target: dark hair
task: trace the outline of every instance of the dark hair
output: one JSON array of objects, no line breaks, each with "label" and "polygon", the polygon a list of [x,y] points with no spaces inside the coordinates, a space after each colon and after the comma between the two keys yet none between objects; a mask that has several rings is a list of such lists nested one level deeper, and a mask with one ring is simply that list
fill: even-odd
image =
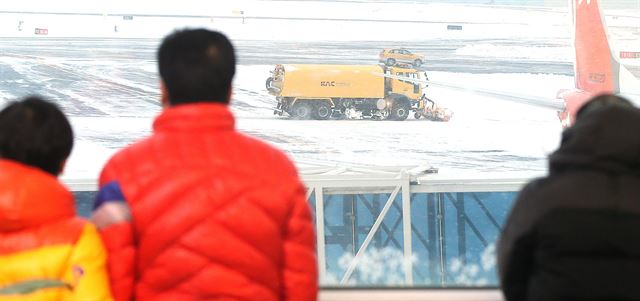
[{"label": "dark hair", "polygon": [[172,33],[164,39],[158,51],[159,72],[168,94],[170,105],[198,102],[216,102],[227,103],[233,77],[235,73],[235,58],[234,49],[230,41],[221,33],[204,29],[187,29]]},{"label": "dark hair", "polygon": [[73,144],[73,133],[70,124],[65,116],[57,106],[38,97],[33,96],[20,101],[11,102],[0,113],[0,157],[20,162],[24,164],[39,168],[55,176],[62,172],[62,163],[69,157]]},{"label": "dark hair", "polygon": [[631,108],[635,106],[631,102],[624,98],[615,95],[609,94],[603,94],[593,98],[583,105],[578,111],[576,115],[576,121],[588,115],[592,112],[598,111],[602,108],[606,107],[615,106]]}]

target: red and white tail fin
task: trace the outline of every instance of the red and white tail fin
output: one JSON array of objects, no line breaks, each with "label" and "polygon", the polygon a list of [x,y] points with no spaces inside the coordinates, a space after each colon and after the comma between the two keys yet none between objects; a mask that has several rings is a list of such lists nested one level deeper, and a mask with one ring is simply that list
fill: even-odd
[{"label": "red and white tail fin", "polygon": [[620,94],[620,77],[621,71],[629,72],[621,65],[613,54],[608,40],[606,28],[603,16],[597,0],[569,0],[569,5],[572,13],[574,36],[575,62],[574,60],[575,85],[574,89],[558,91],[558,98],[564,99],[565,107],[563,111],[557,112],[562,124],[565,128],[574,122],[577,112],[583,104],[596,95],[608,93]]},{"label": "red and white tail fin", "polygon": [[575,79],[576,89],[582,90],[594,95],[605,93],[618,93],[620,89],[619,75],[620,67],[619,63],[612,53],[607,36],[604,19],[597,0],[571,0],[574,21],[575,49]]}]

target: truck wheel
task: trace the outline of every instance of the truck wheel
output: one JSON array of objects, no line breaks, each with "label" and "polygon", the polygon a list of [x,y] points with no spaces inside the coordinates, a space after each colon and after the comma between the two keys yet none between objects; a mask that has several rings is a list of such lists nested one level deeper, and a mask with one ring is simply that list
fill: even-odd
[{"label": "truck wheel", "polygon": [[410,111],[410,107],[407,101],[396,100],[393,104],[391,109],[390,116],[392,120],[402,121],[406,119],[409,115]]},{"label": "truck wheel", "polygon": [[308,102],[304,101],[297,101],[293,106],[291,111],[293,119],[294,118],[303,120],[310,119],[312,111],[312,107],[311,106]]},{"label": "truck wheel", "polygon": [[386,64],[387,66],[391,66],[395,65],[396,62],[395,59],[391,58],[389,58],[386,60]]},{"label": "truck wheel", "polygon": [[322,101],[318,103],[317,103],[314,109],[313,115],[314,119],[321,120],[326,120],[330,118],[331,116],[332,111],[330,106],[328,102]]},{"label": "truck wheel", "polygon": [[273,80],[273,79],[274,78],[270,77],[268,78],[267,79],[265,85],[267,90],[271,90],[271,84]]},{"label": "truck wheel", "polygon": [[420,118],[422,115],[420,113],[416,112],[414,114],[414,118],[416,119],[420,119]]},{"label": "truck wheel", "polygon": [[417,68],[421,66],[422,62],[420,59],[416,59],[413,63],[413,66]]}]

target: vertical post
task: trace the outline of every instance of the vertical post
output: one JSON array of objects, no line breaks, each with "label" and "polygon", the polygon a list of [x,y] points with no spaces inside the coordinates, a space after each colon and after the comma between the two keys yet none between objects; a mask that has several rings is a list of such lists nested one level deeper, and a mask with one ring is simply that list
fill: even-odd
[{"label": "vertical post", "polygon": [[427,225],[428,237],[427,239],[428,243],[428,250],[429,262],[428,260],[430,278],[432,281],[434,283],[439,280],[441,275],[439,267],[440,262],[438,249],[439,243],[438,239],[439,235],[437,235],[439,220],[438,213],[436,207],[436,202],[435,198],[438,193],[428,193],[426,201],[427,203],[427,217],[428,227]]},{"label": "vertical post", "polygon": [[349,223],[351,227],[351,234],[352,242],[351,240],[352,249],[352,253],[355,257],[356,252],[357,252],[359,244],[358,235],[359,235],[357,227],[357,218],[356,201],[356,197],[355,195],[351,195],[350,197],[349,195],[350,203],[351,207],[350,205]]},{"label": "vertical post", "polygon": [[[371,202],[372,212],[372,216],[376,216],[379,215],[381,209],[380,208],[380,195],[378,194],[374,194]],[[383,242],[381,236],[382,236],[380,232],[379,231],[376,235],[376,246],[374,246],[378,249],[380,249],[384,246],[382,244]]]},{"label": "vertical post", "polygon": [[315,193],[315,206],[316,216],[317,256],[319,271],[319,277],[320,281],[324,281],[326,276],[326,258],[325,253],[326,249],[325,244],[325,236],[324,229],[325,231],[324,218],[324,208],[323,187],[314,187]]},{"label": "vertical post", "polygon": [[438,222],[439,250],[440,264],[441,284],[444,288],[447,282],[446,267],[446,257],[445,220],[444,214],[445,214],[443,201],[444,197],[444,193],[437,193],[437,212]]},{"label": "vertical post", "polygon": [[409,286],[413,286],[413,272],[412,249],[412,240],[411,217],[411,201],[410,180],[410,176],[405,169],[401,173],[402,197],[403,232],[404,256],[404,262],[403,260],[405,275],[405,284]]},{"label": "vertical post", "polygon": [[456,193],[456,198],[451,201],[457,203],[457,224],[458,246],[458,258],[465,266],[467,262],[466,257],[466,213],[463,193]]}]

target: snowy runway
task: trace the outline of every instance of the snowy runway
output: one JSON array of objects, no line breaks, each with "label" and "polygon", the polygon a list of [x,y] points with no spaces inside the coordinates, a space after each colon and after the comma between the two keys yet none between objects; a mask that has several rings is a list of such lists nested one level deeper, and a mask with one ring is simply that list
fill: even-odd
[{"label": "snowy runway", "polygon": [[[450,108],[454,113],[453,119],[447,123],[410,119],[402,122],[362,120],[299,121],[273,115],[275,100],[264,88],[264,81],[275,64],[310,60],[296,55],[293,50],[283,51],[284,57],[267,56],[274,49],[264,49],[266,57],[262,64],[254,64],[254,52],[243,52],[252,42],[238,41],[240,63],[234,85],[233,110],[237,117],[237,127],[242,131],[270,142],[285,150],[303,166],[308,162],[338,166],[407,166],[430,165],[439,169],[440,173],[502,171],[545,171],[545,155],[555,147],[561,130],[553,111],[488,99],[461,92],[455,92],[433,86],[427,88],[427,95],[440,105]],[[95,177],[101,165],[114,151],[150,133],[152,119],[160,112],[154,56],[156,40],[103,40],[61,39],[47,42],[48,47],[43,47],[38,40],[20,40],[0,58],[1,75],[0,88],[6,100],[32,93],[40,94],[55,100],[71,118],[78,142],[67,169],[66,177]],[[556,89],[572,85],[572,77],[560,74],[497,73],[499,66],[489,63],[482,68],[495,68],[493,73],[464,73],[427,70],[431,79],[438,81],[455,81],[473,86],[553,97]],[[362,58],[336,57],[334,51],[339,45],[334,42],[335,47],[326,50],[331,63],[362,64]],[[461,68],[467,63],[444,57],[440,59],[432,58],[428,64]],[[527,63],[525,69],[518,64],[511,66],[525,72],[527,68],[542,68],[544,63]],[[374,65],[376,57],[374,53],[368,56]],[[324,56],[321,50],[316,56]]]}]

